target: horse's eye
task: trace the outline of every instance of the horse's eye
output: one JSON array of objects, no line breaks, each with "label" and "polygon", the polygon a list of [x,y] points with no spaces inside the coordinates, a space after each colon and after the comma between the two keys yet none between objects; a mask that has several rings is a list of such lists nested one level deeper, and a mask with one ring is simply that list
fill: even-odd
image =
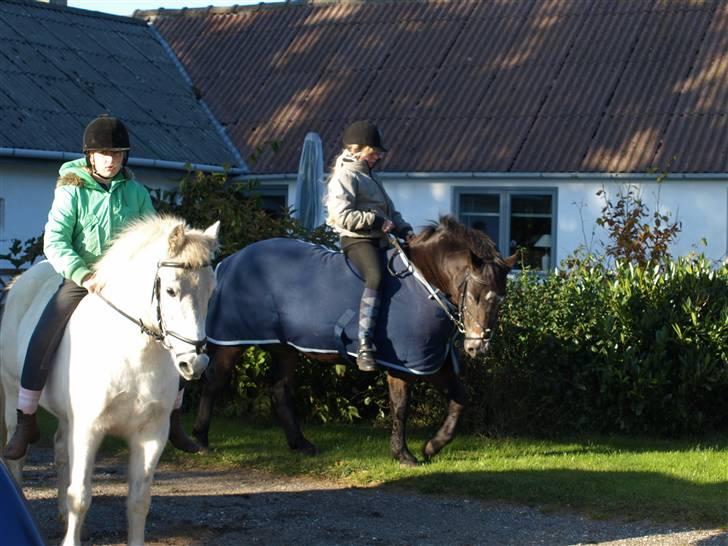
[{"label": "horse's eye", "polygon": [[167,288],[166,291],[167,295],[171,296],[169,297],[174,297],[176,294],[175,290],[172,288]]}]

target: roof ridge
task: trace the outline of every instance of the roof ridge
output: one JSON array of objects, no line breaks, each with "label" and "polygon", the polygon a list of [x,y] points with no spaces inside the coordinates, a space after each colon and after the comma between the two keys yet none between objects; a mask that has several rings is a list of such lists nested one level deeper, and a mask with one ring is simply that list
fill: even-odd
[{"label": "roof ridge", "polygon": [[290,7],[309,6],[320,6],[342,4],[377,4],[410,2],[411,3],[437,3],[443,0],[283,0],[276,2],[260,2],[256,4],[248,4],[244,5],[236,4],[229,6],[215,6],[211,5],[204,7],[170,9],[162,8],[142,10],[135,10],[132,17],[139,19],[152,20],[159,16],[186,17],[233,14],[263,10],[285,9]]},{"label": "roof ridge", "polygon": [[3,3],[10,4],[22,5],[34,8],[45,9],[49,9],[57,11],[70,12],[88,17],[107,19],[111,19],[135,25],[144,24],[145,22],[131,16],[126,16],[113,14],[63,5],[54,4],[47,2],[43,2],[36,0],[2,0]]}]

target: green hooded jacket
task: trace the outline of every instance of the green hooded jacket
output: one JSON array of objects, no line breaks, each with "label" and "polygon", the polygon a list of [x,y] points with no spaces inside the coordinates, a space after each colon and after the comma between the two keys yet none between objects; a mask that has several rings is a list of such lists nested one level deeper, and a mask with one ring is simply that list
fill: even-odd
[{"label": "green hooded jacket", "polygon": [[57,272],[80,285],[86,275],[91,273],[90,266],[99,259],[112,238],[117,234],[132,220],[156,213],[146,188],[134,180],[130,171],[124,168],[114,177],[108,191],[95,181],[85,167],[87,159],[82,158],[62,164],[59,172],[59,177],[44,236],[44,254]]}]

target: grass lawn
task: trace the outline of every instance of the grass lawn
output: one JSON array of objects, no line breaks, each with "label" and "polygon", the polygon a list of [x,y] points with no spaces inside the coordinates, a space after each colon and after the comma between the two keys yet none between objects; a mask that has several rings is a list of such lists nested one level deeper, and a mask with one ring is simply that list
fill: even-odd
[{"label": "grass lawn", "polygon": [[[213,451],[205,456],[183,454],[168,446],[163,456],[165,461],[198,467],[244,467],[262,469],[281,474],[319,476],[356,486],[377,486],[403,488],[430,494],[462,495],[479,500],[509,502],[539,507],[544,510],[569,510],[595,518],[614,518],[728,527],[728,437],[718,436],[696,440],[666,440],[645,438],[601,437],[566,439],[489,438],[460,435],[431,463],[415,468],[402,468],[389,457],[388,429],[359,425],[307,425],[306,436],[322,450],[318,457],[308,457],[289,452],[281,429],[271,424],[255,424],[217,417],[213,422],[210,438]],[[417,455],[428,436],[427,431],[410,432],[409,447]],[[103,449],[119,450],[119,443],[108,442]],[[187,415],[186,430],[191,430],[191,418]]]}]

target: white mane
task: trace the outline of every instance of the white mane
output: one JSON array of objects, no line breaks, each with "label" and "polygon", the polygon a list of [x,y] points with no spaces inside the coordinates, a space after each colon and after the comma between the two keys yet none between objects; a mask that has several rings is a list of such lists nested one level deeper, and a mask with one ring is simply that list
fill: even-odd
[{"label": "white mane", "polygon": [[[200,267],[209,263],[217,247],[216,240],[206,235],[200,230],[189,228],[182,219],[168,215],[148,217],[131,222],[113,241],[111,246],[94,266],[96,276],[101,283],[110,284],[122,279],[128,278],[130,270],[143,265],[155,266],[158,261],[166,259],[173,259],[180,261],[193,268]],[[172,235],[177,227],[179,234]],[[178,230],[181,225],[184,230]]]}]

